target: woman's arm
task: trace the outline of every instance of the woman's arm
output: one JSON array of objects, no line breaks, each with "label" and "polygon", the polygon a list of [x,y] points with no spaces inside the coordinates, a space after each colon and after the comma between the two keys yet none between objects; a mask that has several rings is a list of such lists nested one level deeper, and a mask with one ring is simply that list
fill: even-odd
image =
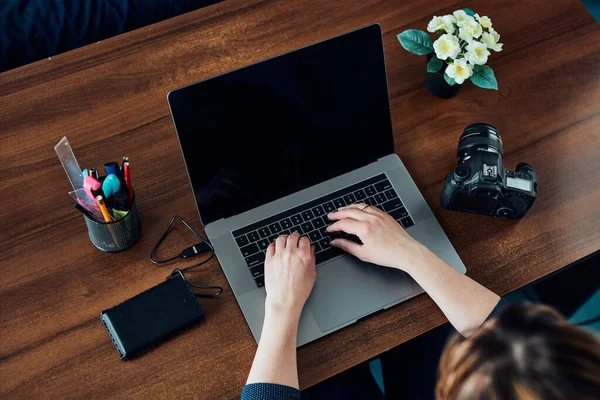
[{"label": "woman's arm", "polygon": [[273,383],[299,388],[296,358],[296,344],[298,324],[298,317],[286,315],[282,310],[266,310],[260,341],[248,379],[246,384],[257,383]]},{"label": "woman's arm", "polygon": [[330,214],[328,218],[338,221],[329,227],[327,231],[342,231],[356,235],[361,239],[363,245],[344,239],[334,239],[332,245],[340,248],[368,262],[405,271],[424,289],[437,304],[453,326],[463,335],[468,335],[483,323],[499,301],[500,297],[465,275],[460,273],[440,259],[424,246],[412,238],[392,217],[375,207],[369,207],[362,211],[368,205],[364,204],[355,204],[343,208]]},{"label": "woman's arm", "polygon": [[295,232],[290,235],[282,235],[267,248],[265,267],[265,286],[267,294],[265,305],[265,317],[259,345],[255,357],[248,379],[246,384],[259,383],[272,383],[299,388],[296,360],[297,331],[301,312],[314,284],[316,277],[314,249],[310,245],[307,237],[300,238],[299,233]]},{"label": "woman's arm", "polygon": [[485,321],[500,300],[499,296],[481,285],[467,276],[462,274],[437,257],[429,249],[424,248],[422,258],[416,260],[406,267],[406,271],[430,296],[439,307],[456,330],[464,336],[468,336]]}]

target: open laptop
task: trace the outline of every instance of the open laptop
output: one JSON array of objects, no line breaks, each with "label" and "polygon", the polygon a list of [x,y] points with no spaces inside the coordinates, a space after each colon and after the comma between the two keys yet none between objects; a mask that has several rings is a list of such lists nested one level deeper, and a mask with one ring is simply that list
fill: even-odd
[{"label": "open laptop", "polygon": [[424,292],[408,275],[400,271],[365,263],[330,246],[330,238],[325,229],[328,223],[327,213],[350,203],[364,202],[387,211],[415,238],[456,269],[464,273],[465,267],[399,158],[395,153],[381,27],[375,24],[170,92],[168,99],[199,213],[208,236],[255,339],[259,341],[264,315],[264,269],[265,249],[279,234],[297,231],[309,237],[316,250],[317,280],[300,320],[298,346],[302,345]]}]

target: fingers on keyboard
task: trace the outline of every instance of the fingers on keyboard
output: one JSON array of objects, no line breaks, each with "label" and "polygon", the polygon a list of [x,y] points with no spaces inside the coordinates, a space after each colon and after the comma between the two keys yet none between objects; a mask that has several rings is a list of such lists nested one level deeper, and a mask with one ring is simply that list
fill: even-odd
[{"label": "fingers on keyboard", "polygon": [[279,215],[233,232],[234,238],[258,287],[264,286],[264,268],[265,252],[270,243],[274,242],[280,235],[296,232],[307,237],[315,248],[316,260],[318,264],[341,254],[341,250],[331,246],[331,240],[338,238],[343,238],[362,245],[359,237],[343,232],[327,232],[327,227],[333,223],[326,215],[349,204],[364,203],[376,207],[386,212],[405,228],[412,226],[414,222],[391,184],[384,174],[380,175],[338,191]]}]

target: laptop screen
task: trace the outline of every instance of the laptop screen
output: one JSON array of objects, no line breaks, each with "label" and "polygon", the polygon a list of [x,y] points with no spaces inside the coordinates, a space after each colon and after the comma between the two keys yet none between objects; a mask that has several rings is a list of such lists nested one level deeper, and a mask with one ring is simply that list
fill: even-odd
[{"label": "laptop screen", "polygon": [[204,224],[243,212],[365,165],[394,152],[393,137],[382,39],[379,25],[373,25],[201,82],[169,93],[169,103],[199,211]]}]

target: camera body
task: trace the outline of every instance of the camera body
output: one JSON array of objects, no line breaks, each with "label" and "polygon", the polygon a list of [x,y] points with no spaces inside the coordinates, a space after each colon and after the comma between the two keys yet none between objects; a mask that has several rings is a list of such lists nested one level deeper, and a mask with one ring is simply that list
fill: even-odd
[{"label": "camera body", "polygon": [[476,123],[466,127],[459,141],[457,152],[458,166],[447,174],[441,196],[441,204],[444,208],[511,219],[518,219],[524,216],[535,200],[537,195],[537,177],[533,167],[526,163],[519,163],[514,172],[505,169],[502,161],[503,153],[502,141],[496,128],[491,125],[482,123]]}]

